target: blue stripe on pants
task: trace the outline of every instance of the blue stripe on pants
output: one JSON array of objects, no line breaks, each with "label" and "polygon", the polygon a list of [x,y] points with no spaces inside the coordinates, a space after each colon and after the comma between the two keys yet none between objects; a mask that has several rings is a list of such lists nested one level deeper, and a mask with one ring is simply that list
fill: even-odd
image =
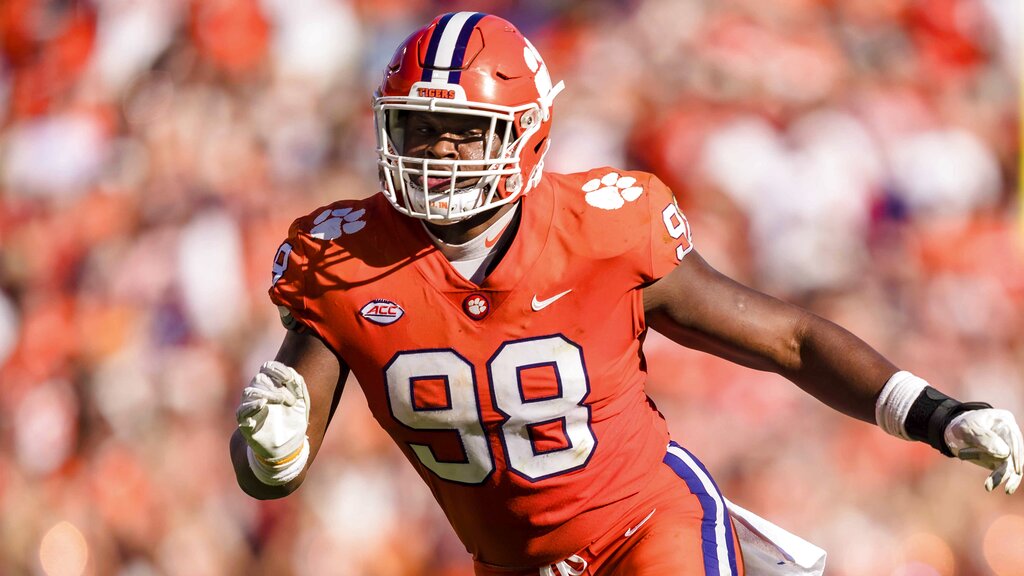
[{"label": "blue stripe on pants", "polygon": [[[697,497],[703,511],[701,531],[702,537],[702,548],[705,564],[705,573],[710,576],[737,575],[736,553],[732,535],[732,525],[720,491],[703,464],[686,449],[672,441],[663,460],[687,485],[688,489]],[[726,558],[728,566],[721,565]],[[722,519],[720,525],[719,515]]]}]

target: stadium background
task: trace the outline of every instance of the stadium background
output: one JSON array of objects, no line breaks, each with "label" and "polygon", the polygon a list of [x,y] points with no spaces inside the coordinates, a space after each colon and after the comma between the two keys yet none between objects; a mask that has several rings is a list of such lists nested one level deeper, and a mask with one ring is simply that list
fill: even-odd
[{"label": "stadium background", "polygon": [[[313,473],[301,491],[283,501],[258,504],[238,491],[227,458],[227,442],[240,389],[284,333],[267,297],[271,259],[292,218],[339,197],[367,195],[376,191],[370,93],[395,45],[437,13],[465,8],[494,11],[521,26],[568,88],[557,100],[550,169],[564,171],[604,164],[654,170],[678,192],[703,256],[733,277],[830,317],[958,398],[989,400],[1024,417],[1024,264],[1017,222],[1022,7],[1015,0],[651,0],[457,3],[389,0],[4,0],[0,10],[0,575],[327,574],[398,576],[468,574],[468,559],[424,487],[366,413],[357,385],[350,385]],[[1024,497],[983,493],[984,472],[835,414],[775,376],[742,369],[650,338],[650,392],[668,417],[676,438],[703,457],[730,498],[829,550],[829,575],[1024,575]]]}]

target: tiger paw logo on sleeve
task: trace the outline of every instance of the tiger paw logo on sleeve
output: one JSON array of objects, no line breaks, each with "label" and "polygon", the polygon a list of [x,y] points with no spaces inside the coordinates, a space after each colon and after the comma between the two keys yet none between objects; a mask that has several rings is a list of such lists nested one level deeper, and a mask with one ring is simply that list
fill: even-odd
[{"label": "tiger paw logo on sleeve", "polygon": [[606,210],[615,210],[621,208],[627,202],[632,202],[639,198],[643,192],[643,187],[636,185],[636,178],[629,176],[621,176],[617,173],[612,172],[599,179],[595,178],[587,182],[581,188],[586,193],[585,200],[589,205]]},{"label": "tiger paw logo on sleeve", "polygon": [[346,234],[353,234],[361,230],[367,223],[360,218],[366,213],[365,209],[354,210],[350,207],[331,210],[327,208],[315,218],[310,233],[312,237],[322,240],[334,240]]}]

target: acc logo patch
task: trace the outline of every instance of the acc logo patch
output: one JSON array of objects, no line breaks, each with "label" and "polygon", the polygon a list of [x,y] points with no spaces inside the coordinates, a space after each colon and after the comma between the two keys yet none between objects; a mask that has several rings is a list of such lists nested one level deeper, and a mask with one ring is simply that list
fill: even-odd
[{"label": "acc logo patch", "polygon": [[375,299],[364,305],[360,311],[360,315],[372,322],[379,325],[387,325],[392,324],[400,319],[404,314],[404,310],[401,306],[394,302],[386,299]]}]

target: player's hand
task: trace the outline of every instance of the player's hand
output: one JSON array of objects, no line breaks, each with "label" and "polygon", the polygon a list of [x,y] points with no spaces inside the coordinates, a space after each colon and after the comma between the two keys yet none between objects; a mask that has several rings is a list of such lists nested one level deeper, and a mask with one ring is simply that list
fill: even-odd
[{"label": "player's hand", "polygon": [[965,412],[955,417],[947,427],[944,433],[944,439],[954,455],[963,460],[969,461],[993,471],[984,484],[987,491],[991,491],[1005,482],[1005,493],[1012,494],[1021,483],[1024,454],[1024,437],[1013,415],[1009,411],[998,409],[979,409]]},{"label": "player's hand", "polygon": [[268,361],[261,366],[260,370],[243,391],[241,402],[236,411],[238,428],[255,454],[262,459],[272,463],[287,459],[297,453],[305,444],[309,413],[309,401],[307,388],[302,376],[289,366],[276,361]]}]

